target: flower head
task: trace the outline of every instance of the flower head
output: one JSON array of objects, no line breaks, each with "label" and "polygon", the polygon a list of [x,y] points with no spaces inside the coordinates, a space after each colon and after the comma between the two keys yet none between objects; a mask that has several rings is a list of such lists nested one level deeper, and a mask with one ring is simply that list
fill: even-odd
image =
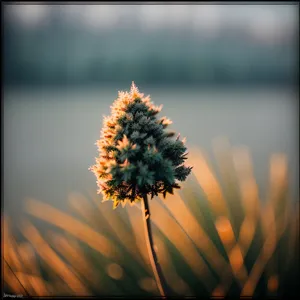
[{"label": "flower head", "polygon": [[101,138],[95,143],[98,147],[99,155],[96,159],[96,164],[90,168],[97,178],[97,183],[99,190],[103,195],[103,200],[113,200],[115,209],[120,203],[124,206],[126,202],[133,203],[142,199],[144,195],[149,194],[153,197],[161,192],[165,197],[167,193],[173,194],[173,188],[179,188],[178,181],[184,181],[191,171],[191,167],[186,167],[184,163],[186,159],[186,148],[184,142],[178,138],[173,140],[174,132],[166,132],[166,128],[173,122],[165,117],[158,119],[157,114],[161,111],[162,106],[157,107],[150,101],[150,96],[144,97],[133,82],[131,88],[130,93],[126,92],[119,92],[118,97],[111,107],[111,115],[104,118],[101,134]]}]

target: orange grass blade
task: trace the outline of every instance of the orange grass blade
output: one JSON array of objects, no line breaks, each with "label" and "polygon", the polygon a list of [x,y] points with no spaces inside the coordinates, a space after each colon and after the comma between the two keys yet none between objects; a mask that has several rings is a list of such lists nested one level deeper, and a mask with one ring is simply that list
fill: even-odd
[{"label": "orange grass blade", "polygon": [[21,283],[24,284],[26,283],[24,282],[29,282],[30,286],[31,286],[30,293],[31,296],[48,296],[49,294],[46,284],[44,280],[37,276],[34,276],[28,273],[16,272],[16,274],[18,277],[19,278],[23,278],[24,280],[25,281]]},{"label": "orange grass blade", "polygon": [[26,273],[30,273],[31,275],[40,277],[41,274],[40,271],[38,264],[36,260],[36,254],[33,248],[30,243],[26,242],[22,242],[24,243],[19,244],[17,248],[20,258],[21,256],[23,266]]},{"label": "orange grass blade", "polygon": [[253,172],[253,164],[249,150],[245,147],[234,147],[233,150],[233,159],[234,165],[238,180],[241,194],[242,202],[245,214],[248,220],[251,218],[256,219],[259,217],[260,207],[260,202],[258,189],[256,181]]},{"label": "orange grass blade", "polygon": [[207,235],[203,229],[199,224],[196,219],[190,211],[177,191],[172,196],[170,200],[163,202],[170,212],[171,212],[175,219],[186,233],[192,240],[197,247],[203,252],[203,254],[217,273],[221,273],[228,264]]},{"label": "orange grass blade", "polygon": [[92,229],[91,227],[85,224],[49,205],[38,201],[33,199],[29,199],[26,203],[26,211],[30,214],[51,224],[55,225],[60,228],[68,232],[100,253],[105,256],[109,258],[115,258],[118,254],[116,247],[108,238]]},{"label": "orange grass blade", "polygon": [[145,268],[150,276],[151,274],[152,276],[152,269],[149,258],[146,245],[145,238],[143,223],[143,219],[141,218],[140,207],[137,203],[131,208],[124,207],[127,213],[131,227],[133,231],[135,240],[135,244],[142,260],[142,264]]},{"label": "orange grass blade", "polygon": [[252,296],[254,292],[260,277],[266,265],[272,256],[276,248],[278,240],[279,240],[285,229],[284,225],[281,229],[277,236],[276,237],[276,232],[274,224],[274,220],[269,228],[269,233],[266,239],[260,254],[259,255],[251,271],[247,281],[245,284],[241,294],[241,296],[251,297]]},{"label": "orange grass blade", "polygon": [[221,280],[220,284],[214,292],[215,294],[222,286],[222,292],[225,293],[230,286],[232,282],[232,274],[237,280],[241,287],[247,279],[248,273],[244,264],[244,256],[243,251],[240,246],[235,237],[232,226],[230,220],[224,217],[219,217],[216,221],[215,225],[220,238],[224,247],[230,263],[230,269],[226,268],[222,273]]},{"label": "orange grass blade", "polygon": [[4,217],[3,218],[3,245],[4,245],[3,249],[4,257],[7,262],[11,268],[15,271],[22,271],[23,269],[22,265],[21,260],[17,251],[17,243],[14,238],[10,229],[10,222],[9,218],[6,216]]},{"label": "orange grass blade", "polygon": [[189,286],[178,274],[173,263],[165,245],[161,238],[160,238],[156,235],[154,238],[159,262],[162,267],[164,275],[165,275],[168,285],[171,287],[174,292],[180,295],[187,296],[194,296],[194,294]]},{"label": "orange grass blade", "polygon": [[220,175],[220,180],[222,187],[224,196],[227,201],[226,202],[229,213],[228,216],[233,226],[234,233],[237,238],[243,218],[244,218],[242,205],[240,200],[240,196],[239,192],[237,188],[237,175],[235,171],[233,159],[233,155],[232,148],[227,137],[218,137],[213,140],[213,147],[214,157],[215,157]]},{"label": "orange grass blade", "polygon": [[[24,263],[21,256],[19,254],[18,249],[18,245],[12,234],[10,226],[10,220],[6,215],[3,219],[4,237],[3,235],[4,255],[4,259],[6,266],[5,271],[9,273],[4,274],[4,277],[6,277],[6,281],[9,285],[18,287],[18,284],[22,286],[22,289],[25,289],[27,293],[30,291],[31,287],[28,281],[22,275],[18,276],[16,274],[17,271],[24,271]],[[12,282],[11,283],[7,277],[8,274],[12,274],[11,278]],[[16,286],[15,279],[19,282]]]},{"label": "orange grass blade", "polygon": [[157,285],[155,280],[151,277],[146,277],[144,278],[140,278],[142,279],[138,280],[138,284],[140,287],[142,289],[150,293],[156,293],[157,291]]},{"label": "orange grass blade", "polygon": [[3,272],[4,280],[11,290],[17,294],[28,295],[28,293],[27,288],[25,291],[25,287],[22,284],[20,278],[16,277],[15,272],[12,271],[7,264],[7,263],[4,259],[3,268]]},{"label": "orange grass blade", "polygon": [[96,228],[96,224],[93,222],[93,218],[91,218],[92,213],[94,210],[90,202],[91,201],[88,201],[86,197],[79,193],[78,193],[73,192],[68,195],[68,201],[73,210],[80,216],[88,223]]},{"label": "orange grass blade", "polygon": [[166,211],[163,207],[156,199],[151,200],[151,210],[152,208],[151,220],[163,233],[173,244],[181,254],[183,258],[187,263],[193,272],[202,282],[209,292],[211,290],[214,279],[203,258],[199,255],[191,241],[181,229],[179,225],[175,221]]},{"label": "orange grass blade", "polygon": [[279,204],[280,197],[282,193],[280,192],[286,190],[288,182],[287,177],[287,158],[285,154],[274,154],[271,156],[270,163],[270,182],[269,201],[274,205],[272,206],[277,207],[280,203]]},{"label": "orange grass blade", "polygon": [[292,260],[295,256],[299,254],[295,252],[297,240],[298,242],[299,240],[299,202],[297,202],[295,206],[295,208],[290,215],[291,216],[289,221],[290,225],[289,227],[290,227],[288,246],[287,257],[287,264],[289,264],[293,262]]},{"label": "orange grass blade", "polygon": [[242,252],[244,258],[246,256],[254,237],[256,228],[257,226],[257,221],[250,216],[246,215],[246,216],[241,226],[239,235],[238,244],[240,245]]},{"label": "orange grass blade", "polygon": [[[287,160],[286,155],[282,154],[273,154],[270,159],[269,189],[267,201],[264,214],[262,214],[262,227],[265,238],[269,233],[269,232],[273,232],[278,243],[278,239],[276,237],[282,231],[282,227],[286,227],[285,221],[287,216],[288,210],[288,204],[286,192],[287,190]],[[270,259],[270,261],[266,267],[266,274],[270,277],[275,273],[277,273],[277,267],[276,269],[278,259],[276,251]]]},{"label": "orange grass blade", "polygon": [[191,153],[189,160],[190,164],[194,166],[192,171],[201,187],[206,195],[212,210],[216,216],[228,216],[229,212],[220,186],[213,172],[211,167],[209,166],[208,161],[203,152],[198,149],[192,149],[190,153]]},{"label": "orange grass blade", "polygon": [[89,293],[78,277],[75,274],[57,255],[53,250],[42,237],[36,228],[27,220],[23,220],[21,228],[21,231],[25,237],[29,240],[37,252],[43,260],[47,263],[50,268],[60,276],[62,280],[66,282],[72,291],[77,295],[88,295]]},{"label": "orange grass blade", "polygon": [[[108,230],[112,231],[116,236],[118,240],[139,265],[150,274],[152,274],[152,269],[150,265],[148,267],[149,258],[147,253],[140,251],[141,247],[145,246],[144,235],[141,243],[137,243],[136,236],[135,237],[136,226],[132,226],[130,219],[126,222],[126,214],[131,216],[133,212],[127,214],[128,204],[132,207],[128,202],[126,207],[119,209],[119,213],[117,215],[111,208],[110,203],[104,203],[99,201],[99,196],[97,196],[90,191],[90,196],[92,200],[98,209],[99,213],[103,221],[104,219],[109,226]],[[133,265],[131,265],[130,268],[135,274],[137,272],[137,268]],[[143,221],[139,214],[138,221]],[[132,284],[136,284],[134,280],[132,280]],[[140,228],[143,229],[143,223]]]},{"label": "orange grass blade", "polygon": [[112,209],[104,209],[107,208],[106,204],[111,205],[108,203],[101,203],[94,198],[96,197],[93,197],[94,202],[99,210],[103,219],[105,219],[110,226],[112,231],[113,231],[118,238],[120,242],[126,249],[136,260],[139,264],[143,266],[143,262],[141,256],[137,255],[138,249],[135,244],[134,237],[128,230],[128,225],[121,219],[120,215],[116,214]]},{"label": "orange grass blade", "polygon": [[64,257],[77,272],[84,278],[89,282],[93,282],[91,283],[98,288],[102,287],[101,286],[101,281],[99,275],[99,271],[95,272],[93,266],[86,260],[85,255],[76,243],[72,242],[61,234],[54,233],[52,232],[48,232],[48,236],[53,243],[58,252],[60,252]]}]

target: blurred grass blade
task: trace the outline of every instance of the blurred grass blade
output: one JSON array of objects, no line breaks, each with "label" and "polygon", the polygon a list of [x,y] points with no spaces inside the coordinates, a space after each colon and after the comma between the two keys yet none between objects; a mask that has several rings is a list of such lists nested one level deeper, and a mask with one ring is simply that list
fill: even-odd
[{"label": "blurred grass blade", "polygon": [[71,208],[86,222],[96,228],[98,224],[95,222],[92,213],[95,211],[91,204],[91,203],[86,197],[79,193],[78,193],[73,192],[68,195],[68,204],[69,202]]},{"label": "blurred grass blade", "polygon": [[14,271],[21,271],[23,270],[21,262],[21,260],[17,251],[17,244],[10,230],[10,222],[9,218],[7,216],[3,217],[3,251],[4,257],[7,262],[13,270]]},{"label": "blurred grass blade", "polygon": [[37,262],[36,258],[36,254],[31,244],[27,242],[22,242],[24,243],[19,244],[17,248],[19,255],[22,260],[23,267],[25,272],[30,274],[34,276],[40,277],[41,275],[40,269]]},{"label": "blurred grass blade", "polygon": [[203,152],[198,149],[191,149],[190,163],[194,166],[193,173],[196,177],[199,184],[203,190],[206,195],[210,205],[211,209],[214,213],[216,217],[221,216],[228,216],[229,212],[227,208],[226,202],[223,196],[223,194],[215,175],[213,174],[212,169],[209,165],[208,161]]},{"label": "blurred grass blade", "polygon": [[229,141],[226,137],[218,137],[213,140],[213,148],[214,154],[217,164],[220,175],[220,183],[222,187],[223,193],[229,213],[229,218],[233,226],[234,233],[237,239],[237,237],[244,217],[243,210],[240,199],[240,194],[237,188],[237,175],[234,166],[232,148]]},{"label": "blurred grass blade", "polygon": [[165,205],[172,214],[175,220],[179,223],[181,227],[192,240],[195,245],[200,249],[210,264],[214,269],[216,273],[220,273],[228,265],[224,258],[220,254],[215,246],[192,214],[187,207],[183,200],[178,193],[175,192],[170,201],[162,201]]},{"label": "blurred grass blade", "polygon": [[[248,274],[247,270],[244,264],[244,257],[243,252],[237,240],[236,240],[230,220],[224,217],[219,217],[216,222],[216,228],[226,251],[229,260],[232,273],[237,280],[241,288],[246,280],[247,280]],[[231,281],[231,275],[228,270],[225,269],[222,273],[221,283],[223,291],[230,287]]]},{"label": "blurred grass blade", "polygon": [[28,282],[30,286],[29,293],[31,296],[49,296],[49,293],[46,284],[44,280],[38,276],[35,276],[27,273],[17,272],[16,271],[16,276],[17,274],[18,278],[22,278],[22,283],[24,286],[28,286]]},{"label": "blurred grass blade", "polygon": [[51,268],[60,276],[62,280],[66,282],[72,291],[77,295],[88,295],[89,293],[80,280],[74,273],[59,257],[47,243],[42,237],[36,228],[27,220],[23,220],[21,228],[21,231],[26,238],[31,242],[36,251],[40,256],[48,265]]},{"label": "blurred grass blade", "polygon": [[251,156],[247,147],[234,147],[233,150],[233,159],[235,170],[237,174],[238,181],[240,189],[242,202],[245,216],[249,220],[250,218],[256,220],[259,216],[260,206],[260,202],[258,189],[256,181],[253,172],[253,165],[252,161]]},{"label": "blurred grass blade", "polygon": [[[144,267],[143,262],[141,256],[136,254],[139,252],[134,241],[134,236],[129,230],[129,226],[111,209],[106,209],[105,203],[101,203],[101,202],[94,197],[92,197],[92,198],[98,209],[100,213],[102,218],[106,220],[110,227],[112,232],[114,232],[114,233],[120,242],[125,248],[135,259],[140,265]],[[106,203],[108,205],[110,205],[110,203]]]},{"label": "blurred grass blade", "polygon": [[48,237],[53,243],[58,252],[65,258],[81,277],[86,279],[86,281],[91,283],[98,288],[101,288],[102,283],[101,282],[99,274],[99,270],[95,273],[94,267],[87,261],[85,256],[81,249],[76,244],[65,237],[63,235],[52,232],[48,232]]},{"label": "blurred grass blade", "polygon": [[193,272],[199,279],[204,285],[208,291],[210,291],[214,282],[214,279],[210,271],[202,257],[198,253],[192,243],[184,233],[176,222],[166,211],[156,198],[152,200],[151,205],[152,212],[151,217],[152,221],[172,243],[178,250]]},{"label": "blurred grass blade", "polygon": [[274,220],[269,228],[268,235],[265,241],[262,249],[260,254],[257,259],[250,273],[248,280],[245,284],[241,294],[241,296],[251,297],[252,296],[254,292],[258,282],[266,265],[272,256],[274,252],[276,249],[277,243],[283,233],[284,233],[285,227],[281,227],[281,230],[277,236],[276,237],[276,232],[274,224]]},{"label": "blurred grass blade", "polygon": [[13,272],[9,267],[6,261],[7,260],[4,260],[3,265],[3,279],[4,281],[14,293],[18,294],[27,295],[28,293],[27,289],[26,291],[20,279],[21,278],[16,277],[15,272],[13,274]]},{"label": "blurred grass blade", "polygon": [[291,210],[291,214],[289,216],[290,233],[289,237],[288,246],[287,257],[288,261],[287,262],[288,264],[293,263],[293,259],[296,254],[297,256],[296,249],[297,240],[299,243],[299,202],[292,206],[293,205],[291,205],[294,210]]},{"label": "blurred grass blade", "polygon": [[143,220],[141,217],[141,210],[140,206],[137,204],[132,208],[125,207],[125,209],[128,215],[130,224],[131,224],[131,228],[133,231],[135,239],[135,244],[142,259],[143,263],[143,265],[147,271],[149,275],[152,275],[152,269],[149,258],[145,241],[145,238],[143,226]]},{"label": "blurred grass blade", "polygon": [[[282,230],[282,227],[286,226],[285,222],[286,214],[288,210],[287,185],[287,156],[281,153],[277,154],[278,153],[271,155],[270,160],[270,167],[269,188],[267,202],[267,213],[263,223],[265,236],[270,229],[270,225],[267,223],[271,223],[274,228],[275,235],[279,235]],[[266,273],[268,277],[271,277],[273,274],[278,273],[277,263],[279,258],[278,255],[278,251],[275,251],[266,267]]]},{"label": "blurred grass blade", "polygon": [[156,235],[154,238],[157,250],[156,249],[157,253],[160,264],[166,277],[167,282],[168,284],[174,292],[180,295],[189,296],[194,296],[194,293],[189,286],[178,274],[170,256],[167,250],[167,248],[162,239],[160,238]]},{"label": "blurred grass blade", "polygon": [[254,237],[256,229],[257,223],[257,221],[253,218],[250,216],[246,216],[241,226],[239,236],[238,243],[241,247],[243,255],[244,258],[246,256]]},{"label": "blurred grass blade", "polygon": [[72,234],[78,239],[82,241],[103,255],[109,258],[117,257],[117,251],[116,247],[108,238],[92,229],[91,227],[56,209],[49,205],[38,201],[33,199],[28,199],[26,203],[26,211],[30,214],[38,218],[48,222]]}]

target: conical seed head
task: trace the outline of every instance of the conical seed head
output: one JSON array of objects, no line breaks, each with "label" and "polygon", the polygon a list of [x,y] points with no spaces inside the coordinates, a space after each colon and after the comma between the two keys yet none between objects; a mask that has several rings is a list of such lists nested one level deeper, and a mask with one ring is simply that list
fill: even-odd
[{"label": "conical seed head", "polygon": [[184,166],[187,150],[183,140],[173,138],[174,134],[167,131],[167,127],[173,122],[166,117],[158,118],[157,115],[163,106],[156,107],[151,101],[149,96],[145,97],[139,90],[133,81],[129,92],[119,92],[118,97],[111,106],[111,115],[104,117],[102,130],[100,139],[95,143],[98,147],[99,155],[96,159],[96,164],[89,169],[97,176],[97,183],[104,200],[112,200],[115,208],[120,204],[131,203],[141,200],[144,195],[150,194],[152,196],[162,193],[165,197],[167,193],[173,194],[173,188],[179,188],[178,181],[184,181],[191,172],[191,167]]}]

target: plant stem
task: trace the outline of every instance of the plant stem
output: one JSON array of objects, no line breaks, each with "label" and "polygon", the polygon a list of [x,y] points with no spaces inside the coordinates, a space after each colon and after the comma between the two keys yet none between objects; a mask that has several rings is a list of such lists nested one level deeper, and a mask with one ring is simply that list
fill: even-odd
[{"label": "plant stem", "polygon": [[160,264],[158,262],[157,256],[154,248],[153,241],[151,226],[150,217],[150,210],[149,208],[147,194],[143,196],[142,207],[143,218],[145,234],[146,243],[150,260],[150,261],[156,282],[159,291],[162,297],[166,297],[166,289],[167,285],[164,277],[162,271]]}]

